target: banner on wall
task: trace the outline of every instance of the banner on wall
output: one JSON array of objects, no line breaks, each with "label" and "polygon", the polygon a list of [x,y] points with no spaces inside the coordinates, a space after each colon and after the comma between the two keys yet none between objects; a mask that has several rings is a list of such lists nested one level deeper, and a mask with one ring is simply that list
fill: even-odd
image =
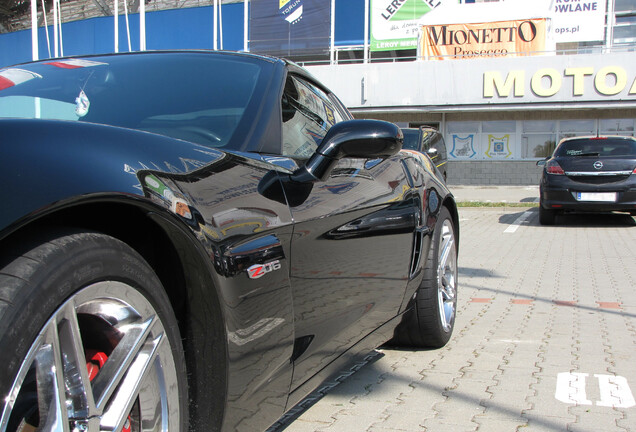
[{"label": "banner on wall", "polygon": [[416,49],[419,30],[419,20],[430,11],[443,4],[451,2],[458,3],[459,0],[371,0],[371,15],[370,22],[371,28],[370,51],[378,51],[412,49]]},{"label": "banner on wall", "polygon": [[250,51],[256,53],[284,57],[312,55],[328,55],[330,46],[330,23],[331,17],[330,2],[322,0],[251,0],[251,7],[249,28],[250,34]]},{"label": "banner on wall", "polygon": [[510,147],[511,143],[511,135],[507,134],[500,137],[493,135],[488,135],[488,148],[485,153],[486,157],[493,159],[502,159],[509,158],[512,154]]},{"label": "banner on wall", "polygon": [[474,159],[477,153],[474,148],[475,138],[474,134],[463,135],[457,134],[451,134],[452,145],[452,149],[449,153],[450,157],[456,159]]},{"label": "banner on wall", "polygon": [[501,57],[524,56],[534,52],[540,52],[546,50],[547,20],[543,18],[535,19],[502,21],[471,24],[422,25],[422,32],[420,52],[422,57],[427,60],[460,59],[484,57]]},{"label": "banner on wall", "polygon": [[600,41],[604,40],[604,29],[607,0],[581,0],[576,2],[568,0],[553,0],[553,6],[552,15],[553,25],[552,30],[554,34],[553,38],[557,42],[569,42]]}]

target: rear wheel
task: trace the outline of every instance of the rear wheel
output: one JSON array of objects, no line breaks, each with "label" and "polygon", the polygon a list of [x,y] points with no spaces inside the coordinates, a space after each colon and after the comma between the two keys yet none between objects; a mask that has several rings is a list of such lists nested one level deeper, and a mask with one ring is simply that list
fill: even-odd
[{"label": "rear wheel", "polygon": [[553,225],[555,224],[556,216],[557,212],[555,210],[549,209],[544,208],[542,204],[540,204],[539,207],[539,221],[541,225]]},{"label": "rear wheel", "polygon": [[[0,266],[0,361],[3,367],[0,373],[2,408],[0,422],[0,432],[53,431],[187,431],[187,391],[183,353],[176,321],[165,292],[151,268],[134,250],[116,239],[97,233],[62,233],[43,241],[35,241],[19,252],[17,246],[6,248]],[[5,256],[12,248],[16,256]]]},{"label": "rear wheel", "polygon": [[424,272],[424,277],[417,291],[412,309],[407,312],[402,322],[398,327],[392,343],[411,346],[436,348],[443,347],[449,341],[454,328],[457,304],[457,284],[458,276],[457,257],[458,253],[454,225],[450,214],[447,208],[443,207],[440,212],[435,228],[434,236]]}]

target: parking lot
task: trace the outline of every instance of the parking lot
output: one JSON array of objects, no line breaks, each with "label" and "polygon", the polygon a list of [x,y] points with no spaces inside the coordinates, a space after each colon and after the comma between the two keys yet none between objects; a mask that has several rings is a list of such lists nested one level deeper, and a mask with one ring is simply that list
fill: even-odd
[{"label": "parking lot", "polygon": [[357,370],[305,401],[276,427],[276,431],[435,431],[636,431],[636,366],[636,221],[628,215],[565,215],[552,228],[539,225],[537,208],[498,207],[494,208],[461,208],[460,277],[458,315],[453,338],[444,349],[429,351],[381,349],[371,354]]}]

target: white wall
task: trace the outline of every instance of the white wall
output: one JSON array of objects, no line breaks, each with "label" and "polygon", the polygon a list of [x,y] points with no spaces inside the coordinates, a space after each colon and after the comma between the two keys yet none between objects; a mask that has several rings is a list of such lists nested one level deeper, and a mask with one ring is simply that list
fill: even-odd
[{"label": "white wall", "polygon": [[406,110],[425,107],[436,111],[509,109],[511,105],[524,104],[524,109],[557,108],[636,107],[636,55],[632,53],[614,53],[560,56],[555,55],[498,59],[479,59],[335,65],[306,66],[309,71],[339,96],[347,107],[357,109],[369,109]]}]

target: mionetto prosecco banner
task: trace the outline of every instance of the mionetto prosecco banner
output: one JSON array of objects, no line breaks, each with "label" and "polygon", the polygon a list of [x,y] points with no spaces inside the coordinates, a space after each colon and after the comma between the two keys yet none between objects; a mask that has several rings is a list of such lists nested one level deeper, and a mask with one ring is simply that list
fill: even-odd
[{"label": "mionetto prosecco banner", "polygon": [[488,23],[468,24],[431,25],[422,27],[421,50],[422,57],[429,60],[458,59],[485,57],[508,57],[538,53],[545,50],[547,32],[546,19],[530,19],[526,20],[503,21]]}]

